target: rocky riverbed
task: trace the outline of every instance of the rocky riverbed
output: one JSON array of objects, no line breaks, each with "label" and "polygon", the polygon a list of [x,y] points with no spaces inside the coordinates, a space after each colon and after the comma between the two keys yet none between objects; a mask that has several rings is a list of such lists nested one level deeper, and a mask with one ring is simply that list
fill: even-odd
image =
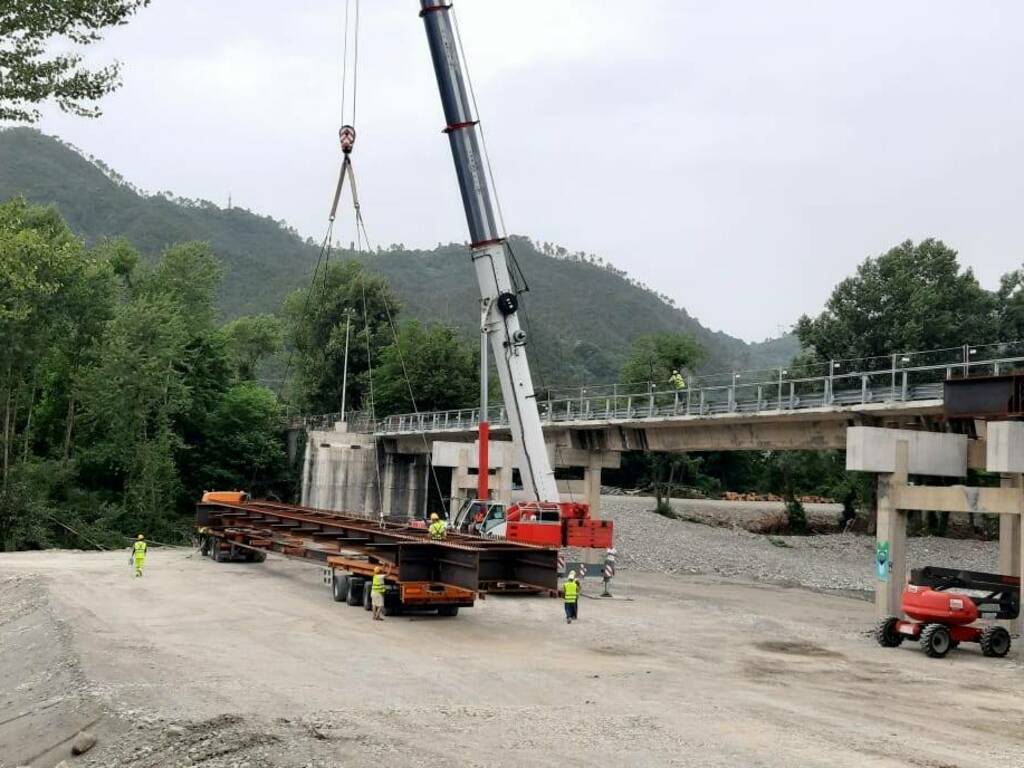
[{"label": "rocky riverbed", "polygon": [[[772,536],[748,532],[744,527],[754,518],[784,513],[781,502],[725,502],[706,500],[672,500],[673,510],[684,519],[673,520],[654,513],[654,499],[643,497],[603,496],[601,516],[615,521],[619,568],[679,574],[712,574],[780,584],[798,585],[818,590],[869,593],[874,587],[874,537],[845,533],[805,536]],[[920,537],[909,540],[909,563],[912,568],[927,565],[955,566],[971,570],[995,570],[997,559],[997,542]],[[839,514],[839,505],[808,505],[808,514],[816,519]]]}]

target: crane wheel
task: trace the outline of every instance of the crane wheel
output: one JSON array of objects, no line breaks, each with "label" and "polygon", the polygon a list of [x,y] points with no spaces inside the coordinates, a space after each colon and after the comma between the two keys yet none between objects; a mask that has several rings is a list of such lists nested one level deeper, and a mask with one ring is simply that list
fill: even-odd
[{"label": "crane wheel", "polygon": [[1011,640],[1009,632],[1004,628],[1000,626],[988,626],[982,630],[979,641],[984,657],[1005,657],[1009,651],[1011,646]]},{"label": "crane wheel", "polygon": [[335,602],[346,602],[349,588],[349,576],[334,574],[332,580],[332,595]]},{"label": "crane wheel", "polygon": [[948,627],[944,625],[932,623],[925,626],[922,630],[919,641],[921,649],[931,658],[944,658],[951,648],[951,639]]},{"label": "crane wheel", "polygon": [[892,648],[900,646],[904,640],[904,636],[897,630],[899,618],[890,616],[878,623],[874,631],[874,636],[879,645],[883,647]]},{"label": "crane wheel", "polygon": [[455,605],[450,606],[443,606],[438,608],[438,616],[447,617],[453,617],[457,616],[459,610],[459,606]]}]

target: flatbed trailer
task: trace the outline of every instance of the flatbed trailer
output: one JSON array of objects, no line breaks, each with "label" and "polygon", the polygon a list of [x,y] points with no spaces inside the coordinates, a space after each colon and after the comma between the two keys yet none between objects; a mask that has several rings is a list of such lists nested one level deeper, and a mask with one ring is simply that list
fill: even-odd
[{"label": "flatbed trailer", "polygon": [[492,592],[525,591],[558,594],[557,550],[461,534],[451,534],[443,541],[433,541],[425,530],[402,524],[376,521],[344,513],[247,498],[242,492],[208,492],[197,506],[197,526],[201,539],[201,550],[216,561],[263,561],[268,551],[321,566],[335,601],[370,607],[369,583],[375,567],[380,567],[385,580],[385,613],[394,614],[403,611],[437,611],[439,615],[455,616],[460,608],[473,606],[477,595]]}]

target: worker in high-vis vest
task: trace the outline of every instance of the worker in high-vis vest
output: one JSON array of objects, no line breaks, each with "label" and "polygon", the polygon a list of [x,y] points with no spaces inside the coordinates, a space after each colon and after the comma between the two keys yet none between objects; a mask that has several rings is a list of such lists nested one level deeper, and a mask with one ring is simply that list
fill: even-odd
[{"label": "worker in high-vis vest", "polygon": [[573,620],[578,619],[578,585],[575,571],[570,571],[567,579],[563,587],[565,612],[567,624],[571,624]]},{"label": "worker in high-vis vest", "polygon": [[678,370],[673,370],[668,382],[673,386],[675,390],[680,391],[686,389],[686,383],[684,377],[680,374]]},{"label": "worker in high-vis vest", "polygon": [[135,577],[141,577],[143,574],[143,569],[147,552],[147,545],[144,539],[144,535],[140,533],[134,543],[130,562],[134,564]]},{"label": "worker in high-vis vest", "polygon": [[440,519],[437,513],[431,513],[431,523],[429,527],[429,533],[431,540],[440,541],[445,539],[447,534],[447,528],[445,522]]},{"label": "worker in high-vis vest", "polygon": [[371,583],[371,598],[372,616],[373,620],[384,621],[383,613],[385,592],[385,581],[380,566],[375,566]]}]

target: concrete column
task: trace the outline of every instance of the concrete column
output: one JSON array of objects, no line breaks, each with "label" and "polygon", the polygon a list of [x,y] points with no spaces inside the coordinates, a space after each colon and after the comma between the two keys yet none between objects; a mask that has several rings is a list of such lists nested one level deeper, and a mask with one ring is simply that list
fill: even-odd
[{"label": "concrete column", "polygon": [[[1000,515],[998,572],[1002,574],[1024,577],[1024,542],[1021,537],[1022,521],[1021,514],[1015,515]],[[1024,489],[1024,483],[1020,474],[1003,474],[1001,480],[1001,487]],[[1024,634],[1024,615],[1016,619],[1001,622],[1012,634]],[[1020,490],[1019,509],[1024,510],[1024,490]]]},{"label": "concrete column", "polygon": [[584,501],[589,505],[591,517],[600,519],[601,503],[601,484],[603,457],[600,452],[591,453],[589,464],[584,470]]},{"label": "concrete column", "polygon": [[392,454],[384,453],[383,471],[381,477],[381,482],[383,486],[381,490],[381,501],[383,508],[379,511],[385,515],[389,514],[392,507],[396,480],[396,470],[394,458]]},{"label": "concrete column", "polygon": [[906,535],[907,525],[906,512],[895,508],[893,498],[893,487],[907,483],[908,449],[907,441],[897,441],[896,446],[895,472],[891,474],[879,474],[877,481],[877,520],[875,569],[876,573],[876,615],[880,618],[891,616],[902,616],[901,600],[906,578]]}]

